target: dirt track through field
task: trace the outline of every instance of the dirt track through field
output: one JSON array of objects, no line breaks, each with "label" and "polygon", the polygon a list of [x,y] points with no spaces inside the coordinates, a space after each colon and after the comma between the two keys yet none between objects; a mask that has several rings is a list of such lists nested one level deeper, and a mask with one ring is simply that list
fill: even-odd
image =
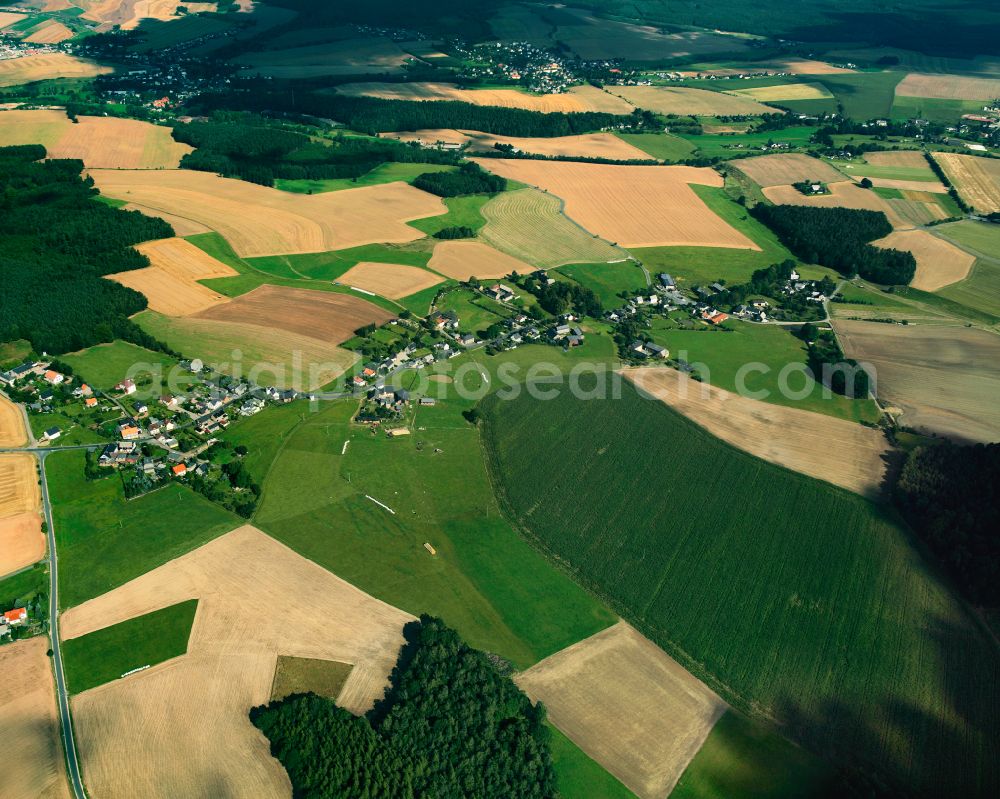
[{"label": "dirt track through field", "polygon": [[369,262],[359,262],[338,278],[339,283],[369,291],[393,299],[405,297],[442,282],[442,278],[429,271],[417,267],[405,265]]},{"label": "dirt track through field", "polygon": [[271,285],[264,285],[225,304],[220,304],[194,314],[194,318],[244,323],[281,330],[336,344],[351,338],[356,330],[369,324],[381,324],[392,318],[392,314],[377,305],[354,296],[326,291],[280,287]]},{"label": "dirt track through field", "polygon": [[91,170],[91,174],[102,193],[157,211],[187,218],[218,232],[229,241],[236,253],[243,257],[338,250],[371,243],[403,243],[421,238],[424,234],[405,223],[417,219],[444,214],[447,210],[441,199],[402,182],[310,195],[296,194],[203,172],[183,170]]},{"label": "dirt track through field", "polygon": [[480,165],[496,174],[531,185],[560,197],[565,203],[565,214],[588,231],[622,247],[687,246],[723,247],[758,250],[752,241],[713,213],[687,184],[722,187],[722,177],[711,169],[682,166],[631,166],[501,159],[483,159]]},{"label": "dirt track through field", "polygon": [[879,495],[886,468],[886,457],[890,450],[884,435],[879,431],[834,417],[756,400],[691,380],[686,374],[667,368],[624,369],[623,374],[646,394],[660,400],[725,442],[754,456],[789,469],[842,487],[868,497]]},{"label": "dirt track through field", "polygon": [[721,699],[649,640],[623,621],[549,657],[514,678],[531,699],[544,702],[551,722],[641,799],[661,799],[668,795],[727,707]]},{"label": "dirt track through field", "polygon": [[444,241],[436,246],[428,266],[432,269],[448,277],[463,281],[473,277],[484,279],[493,279],[502,278],[515,271],[522,275],[534,271],[532,266],[478,241]]},{"label": "dirt track through field", "polygon": [[914,255],[917,263],[917,271],[910,285],[915,288],[925,291],[935,291],[967,277],[975,261],[975,257],[956,246],[923,230],[910,230],[906,231],[895,231],[885,238],[872,242],[873,246],[908,251]]},{"label": "dirt track through field", "polygon": [[40,636],[0,647],[0,673],[5,677],[0,683],[0,750],[6,754],[0,772],[0,795],[6,799],[69,799],[70,795],[60,740],[54,685],[50,659],[46,654],[49,641],[46,636]]},{"label": "dirt track through field", "polygon": [[268,742],[251,724],[246,714],[252,706],[268,701],[278,654],[337,661],[354,664],[338,703],[354,713],[365,712],[381,696],[402,642],[401,628],[412,617],[365,594],[251,526],[245,526],[63,614],[62,630],[68,639],[192,598],[200,599],[186,655],[80,694],[71,699],[83,775],[91,795],[109,799],[139,797],[224,796],[228,799],[291,797],[291,788],[285,770],[269,754]]},{"label": "dirt track through field", "polygon": [[1000,211],[1000,160],[983,158],[969,155],[950,153],[934,153],[933,156],[944,171],[963,199],[979,213],[990,213]]}]

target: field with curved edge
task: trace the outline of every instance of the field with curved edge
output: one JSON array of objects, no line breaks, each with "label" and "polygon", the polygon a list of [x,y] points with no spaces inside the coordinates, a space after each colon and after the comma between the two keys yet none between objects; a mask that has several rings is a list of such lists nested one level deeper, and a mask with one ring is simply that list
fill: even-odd
[{"label": "field with curved edge", "polygon": [[57,53],[40,53],[12,59],[0,60],[0,87],[11,86],[55,78],[88,78],[114,71],[110,68],[63,53]]},{"label": "field with curved edge", "polygon": [[488,222],[479,232],[482,239],[497,249],[538,267],[547,268],[572,263],[616,261],[627,257],[626,252],[589,233],[563,215],[559,198],[535,189],[529,188],[498,194],[482,207],[481,212]]},{"label": "field with curved edge", "polygon": [[515,271],[522,275],[533,271],[532,266],[518,259],[478,241],[463,241],[444,241],[436,245],[428,266],[441,274],[454,279],[463,281],[473,277],[484,279],[492,279],[501,278]]},{"label": "field with curved edge", "polygon": [[917,267],[915,275],[910,285],[915,288],[926,291],[935,291],[962,280],[968,276],[976,258],[953,244],[924,230],[899,230],[881,239],[871,242],[873,246],[912,252],[916,261]]},{"label": "field with curved edge", "polygon": [[429,145],[444,143],[467,145],[470,152],[494,151],[496,144],[507,145],[521,152],[554,157],[560,156],[602,158],[613,160],[649,160],[650,156],[612,133],[595,133],[546,138],[510,137],[468,130],[442,129],[426,129],[416,131],[381,134],[387,137]]},{"label": "field with curved edge", "polygon": [[756,115],[782,113],[782,110],[768,106],[753,98],[695,88],[648,86],[609,86],[606,91],[623,99],[633,106],[662,114],[703,116]]},{"label": "field with curved edge", "polygon": [[979,213],[988,213],[1000,211],[1000,160],[984,158],[962,154],[937,152],[933,156],[963,199]]},{"label": "field with curved edge", "polygon": [[367,262],[363,261],[353,266],[337,279],[341,284],[358,288],[393,299],[402,298],[431,287],[443,281],[441,277],[429,271],[418,267],[398,264]]},{"label": "field with curved edge", "polygon": [[727,701],[756,716],[784,722],[784,732],[829,758],[876,774],[914,793],[929,795],[991,795],[1000,787],[1000,763],[993,757],[1000,734],[1000,720],[992,710],[1000,699],[998,650],[914,549],[906,533],[885,511],[858,496],[770,464],[727,446],[661,403],[643,399],[626,383],[619,399],[577,399],[565,390],[545,402],[527,394],[506,402],[493,395],[482,403],[484,442],[494,483],[508,518],[585,585],[609,600],[614,608]]}]

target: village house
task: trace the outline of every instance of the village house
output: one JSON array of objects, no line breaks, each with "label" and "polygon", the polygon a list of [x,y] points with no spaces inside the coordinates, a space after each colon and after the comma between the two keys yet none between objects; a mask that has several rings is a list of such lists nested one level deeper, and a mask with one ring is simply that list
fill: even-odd
[{"label": "village house", "polygon": [[51,370],[46,370],[43,375],[43,379],[48,383],[52,385],[59,385],[65,381],[65,376],[58,372]]},{"label": "village house", "polygon": [[454,311],[445,311],[435,315],[433,322],[436,329],[441,330],[457,330],[459,326],[459,318]]},{"label": "village house", "polygon": [[117,384],[113,390],[129,395],[133,394],[137,391],[135,382],[131,379],[125,379]]},{"label": "village house", "polygon": [[475,336],[471,334],[467,333],[458,337],[458,341],[462,346],[469,347],[473,346],[476,342]]},{"label": "village house", "polygon": [[22,624],[27,621],[27,612],[25,608],[15,608],[4,613],[3,616],[4,622],[9,625],[14,626]]},{"label": "village house", "polygon": [[665,359],[669,357],[669,349],[653,343],[647,343],[645,347],[653,358]]},{"label": "village house", "polygon": [[97,406],[98,402],[96,398],[92,397],[85,398],[84,404],[86,408],[93,408]]},{"label": "village house", "polygon": [[178,463],[172,467],[171,471],[175,477],[182,477],[186,475],[187,471],[187,466],[183,463]]},{"label": "village house", "polygon": [[133,441],[139,438],[141,431],[139,427],[132,424],[124,423],[118,427],[118,437],[125,441]]},{"label": "village house", "polygon": [[517,297],[512,288],[503,284],[497,283],[487,289],[485,293],[496,301],[510,303]]}]

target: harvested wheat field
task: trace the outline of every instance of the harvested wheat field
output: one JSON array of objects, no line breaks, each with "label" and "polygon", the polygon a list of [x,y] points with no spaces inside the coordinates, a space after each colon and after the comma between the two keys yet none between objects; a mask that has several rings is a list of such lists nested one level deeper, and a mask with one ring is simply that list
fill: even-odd
[{"label": "harvested wheat field", "polygon": [[845,180],[844,175],[827,162],[800,153],[784,153],[759,156],[730,161],[729,165],[740,170],[745,175],[762,187],[769,187],[793,184],[807,179],[824,183],[831,183]]},{"label": "harvested wheat field", "polygon": [[421,238],[423,234],[405,223],[413,220],[442,214],[447,210],[441,199],[401,182],[310,195],[296,194],[208,173],[185,170],[91,170],[91,174],[102,193],[139,205],[149,210],[187,218],[220,233],[241,257],[328,251],[375,243],[402,243]]},{"label": "harvested wheat field", "polygon": [[528,184],[549,192],[563,200],[565,214],[586,230],[622,247],[689,246],[724,247],[757,250],[756,244],[714,214],[690,187],[689,183],[722,187],[722,177],[711,169],[685,166],[630,166],[526,160],[484,159],[480,166],[502,176]]},{"label": "harvested wheat field", "polygon": [[195,314],[196,318],[229,322],[238,322],[271,328],[313,338],[320,341],[336,344],[351,338],[358,328],[371,324],[379,325],[392,318],[392,314],[371,302],[349,295],[324,291],[263,285],[224,304],[218,305]]},{"label": "harvested wheat field", "polygon": [[402,100],[448,100],[465,102],[483,106],[496,106],[529,110],[546,113],[557,112],[577,112],[597,110],[591,105],[588,94],[574,93],[535,95],[513,89],[461,89],[452,84],[424,82],[402,83],[366,82],[338,86],[336,92],[351,96],[363,96]]},{"label": "harvested wheat field", "polygon": [[748,97],[763,103],[772,102],[825,99],[834,97],[822,84],[814,83],[789,83],[775,85],[733,90],[731,93],[744,97]]},{"label": "harvested wheat field", "polygon": [[0,113],[0,145],[40,143],[44,145],[50,158],[74,158],[82,160],[85,166],[91,168],[142,169],[176,168],[183,155],[192,151],[191,147],[174,141],[169,128],[136,120],[105,117],[80,116],[77,123],[71,122],[61,110],[15,110]]},{"label": "harvested wheat field", "polygon": [[16,404],[3,395],[0,395],[0,447],[5,448],[24,446],[28,441],[28,436],[25,426],[23,414]]},{"label": "harvested wheat field", "polygon": [[366,594],[249,525],[243,526],[106,594],[63,613],[63,636],[68,639],[195,597],[199,602],[186,654],[133,675],[81,693],[71,699],[83,776],[92,795],[108,799],[131,797],[225,796],[229,799],[291,796],[291,787],[283,767],[269,755],[268,741],[248,721],[248,709],[269,700],[278,655],[330,660],[354,664],[338,702],[353,713],[363,713],[382,695],[402,642],[402,626],[413,617]]},{"label": "harvested wheat field", "polygon": [[534,271],[534,267],[478,241],[444,241],[436,245],[428,267],[443,275],[463,282],[471,277],[486,279],[502,278],[515,271],[522,275]]},{"label": "harvested wheat field", "polygon": [[314,45],[254,52],[239,56],[233,61],[250,67],[253,73],[278,78],[305,78],[329,75],[340,75],[398,73],[411,57],[394,42],[386,37],[354,38]]},{"label": "harvested wheat field", "polygon": [[40,515],[36,510],[0,518],[0,577],[36,563],[44,558],[46,550],[46,540],[42,531]]},{"label": "harvested wheat field", "polygon": [[729,444],[762,459],[872,498],[879,493],[886,468],[886,456],[890,450],[884,435],[879,431],[848,421],[804,410],[763,402],[692,380],[685,374],[669,368],[624,369],[623,374],[643,392],[663,402]]},{"label": "harvested wheat field", "polygon": [[1000,378],[990,366],[1000,361],[1000,337],[987,331],[957,327],[901,325],[837,319],[834,323],[847,356],[873,365],[877,378],[877,393],[883,403],[903,409],[902,423],[923,432],[931,432],[964,441],[987,442],[1000,440]]},{"label": "harvested wheat field", "polygon": [[496,249],[540,268],[548,268],[573,263],[606,262],[621,260],[627,257],[627,253],[586,231],[562,214],[560,198],[535,189],[527,189],[500,193],[484,205],[481,212],[487,223],[479,232],[481,238]]},{"label": "harvested wheat field", "polygon": [[467,145],[470,152],[494,151],[496,144],[509,145],[522,152],[548,156],[562,156],[596,158],[615,160],[652,160],[648,154],[610,133],[600,133],[548,138],[532,138],[499,136],[477,131],[445,129],[434,129],[384,134],[381,135],[407,141],[413,141],[426,145],[445,143]]},{"label": "harvested wheat field", "polygon": [[31,30],[31,34],[23,39],[27,42],[36,43],[53,44],[62,42],[73,37],[74,35],[73,31],[62,23],[53,19],[47,19]]},{"label": "harvested wheat field", "polygon": [[40,496],[39,479],[36,459],[31,453],[0,453],[0,518],[37,510],[40,505]]},{"label": "harvested wheat field", "polygon": [[0,60],[0,87],[12,86],[37,81],[58,78],[87,78],[112,72],[112,68],[104,66],[60,52],[55,53],[40,53],[12,59]]},{"label": "harvested wheat field", "polygon": [[963,199],[979,213],[990,213],[1000,211],[1000,160],[983,158],[969,155],[950,153],[934,153],[933,157],[944,171]]},{"label": "harvested wheat field", "polygon": [[182,0],[77,0],[74,4],[85,8],[82,18],[110,25],[117,25],[123,30],[130,30],[138,26],[143,19],[153,19],[167,22],[178,17],[178,8],[183,6],[191,14],[216,10],[216,3],[200,2],[189,2]]},{"label": "harvested wheat field", "polygon": [[[884,212],[894,229],[908,228],[920,223],[905,220],[891,203],[895,202],[905,204],[911,201],[899,200],[885,200],[870,190],[861,188],[851,180],[827,184],[831,194],[807,197],[790,185],[770,186],[763,189],[764,196],[776,204],[801,205],[819,207],[837,207],[879,211]],[[920,206],[929,205],[921,202]]]},{"label": "harvested wheat field", "polygon": [[544,702],[551,722],[641,799],[662,799],[668,795],[727,707],[718,696],[627,623],[623,621],[547,658],[514,678],[532,700]]},{"label": "harvested wheat field", "polygon": [[186,317],[175,318],[153,313],[144,313],[134,318],[140,326],[176,351],[196,355],[216,370],[231,376],[246,378],[255,383],[300,391],[312,391],[330,383],[342,374],[359,359],[358,355],[333,343],[269,326]]},{"label": "harvested wheat field", "polygon": [[634,86],[608,86],[606,91],[625,100],[633,106],[663,114],[691,115],[698,116],[737,115],[758,115],[784,112],[780,109],[769,107],[752,98],[739,96],[732,94],[684,87]]},{"label": "harvested wheat field", "polygon": [[929,170],[929,166],[923,153],[919,151],[907,150],[900,151],[877,151],[865,153],[863,158],[869,165],[891,167],[901,167],[915,169]]},{"label": "harvested wheat field", "polygon": [[917,265],[916,273],[910,285],[915,288],[925,291],[935,291],[966,278],[975,262],[975,257],[954,245],[923,230],[903,230],[895,231],[885,238],[872,242],[874,246],[885,248],[909,251],[914,255]]},{"label": "harvested wheat field", "polygon": [[60,740],[54,682],[49,658],[46,653],[49,642],[47,636],[39,636],[0,647],[0,673],[6,676],[0,684],[0,748],[8,754],[0,771],[0,795],[6,799],[69,799],[70,795]]},{"label": "harvested wheat field", "polygon": [[950,74],[938,74],[910,73],[896,87],[895,92],[897,96],[959,100],[993,100],[1000,96],[1000,78],[991,78],[969,77]]},{"label": "harvested wheat field", "polygon": [[760,66],[780,72],[796,75],[815,75],[846,74],[854,72],[852,70],[820,61],[795,57],[781,59],[774,59]]},{"label": "harvested wheat field", "polygon": [[375,293],[391,299],[397,299],[408,296],[422,290],[443,282],[442,278],[427,270],[412,266],[370,262],[361,262],[352,267],[338,279],[339,283]]},{"label": "harvested wheat field", "polygon": [[26,18],[26,14],[8,11],[0,11],[0,30]]},{"label": "harvested wheat field", "polygon": [[155,266],[108,275],[108,279],[138,291],[147,297],[149,309],[170,316],[187,316],[228,301],[228,297],[192,280],[186,280],[170,272]]},{"label": "harvested wheat field", "polygon": [[156,216],[170,224],[177,236],[182,237],[190,236],[213,231],[205,225],[188,218],[167,213],[161,210],[156,210],[134,203],[127,203],[122,209],[129,210],[136,210],[148,216]]},{"label": "harvested wheat field", "polygon": [[217,260],[201,249],[181,238],[170,238],[140,243],[134,247],[150,259],[151,265],[186,281],[196,281],[222,277],[234,276],[238,274],[232,267]]},{"label": "harvested wheat field", "polygon": [[[947,192],[947,188],[940,181],[928,181],[872,177],[868,177],[874,186],[884,188],[893,188],[905,192],[917,192],[924,195],[935,194],[943,194]],[[925,196],[910,198],[922,201],[934,201],[934,198]],[[866,177],[862,167],[852,173],[859,177]]]}]

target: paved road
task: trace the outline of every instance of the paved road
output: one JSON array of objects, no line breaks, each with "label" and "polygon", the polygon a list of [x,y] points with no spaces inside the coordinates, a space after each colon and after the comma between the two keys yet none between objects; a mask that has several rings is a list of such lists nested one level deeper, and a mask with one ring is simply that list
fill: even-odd
[{"label": "paved road", "polygon": [[47,528],[50,574],[50,606],[49,610],[52,657],[56,683],[57,696],[64,748],[71,786],[76,799],[87,799],[80,774],[63,668],[58,625],[58,561],[50,497],[48,491],[45,467],[45,460],[48,452],[44,450],[36,450],[39,460],[41,494],[44,516]]}]

